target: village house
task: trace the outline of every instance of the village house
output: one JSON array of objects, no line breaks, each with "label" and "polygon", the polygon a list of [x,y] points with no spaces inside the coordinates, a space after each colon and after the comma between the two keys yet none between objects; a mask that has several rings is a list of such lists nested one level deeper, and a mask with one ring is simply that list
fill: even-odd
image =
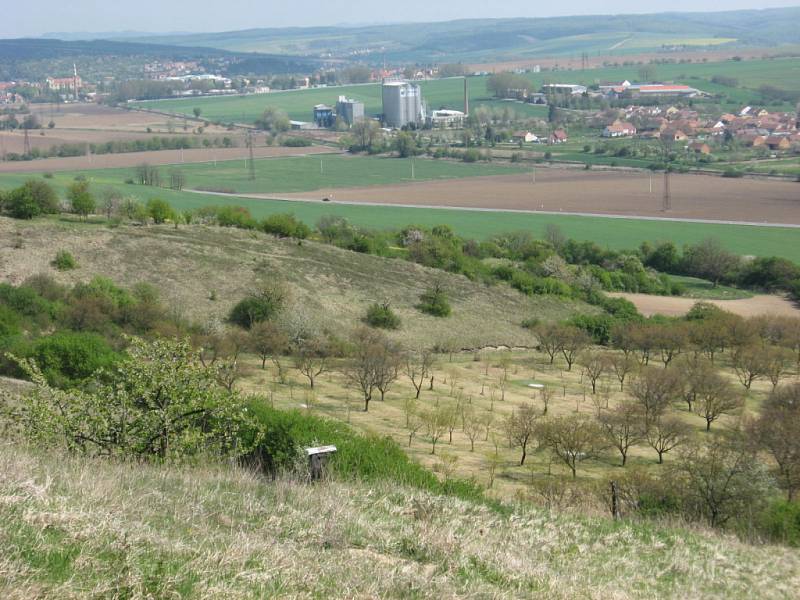
[{"label": "village house", "polygon": [[710,146],[706,143],[701,141],[692,141],[687,147],[688,150],[697,154],[709,155],[711,152]]},{"label": "village house", "polygon": [[551,144],[555,144],[564,143],[568,141],[568,137],[566,131],[562,128],[557,129],[550,135],[549,140]]},{"label": "village house", "polygon": [[631,123],[620,121],[615,121],[615,122],[605,127],[601,135],[608,138],[627,137],[634,136],[638,130]]},{"label": "village house", "polygon": [[535,143],[539,142],[539,138],[533,133],[529,131],[515,131],[512,136],[512,140],[517,143],[521,142],[526,143]]},{"label": "village house", "polygon": [[786,150],[790,148],[791,144],[788,136],[777,136],[773,135],[768,137],[767,137],[764,143],[771,150]]}]

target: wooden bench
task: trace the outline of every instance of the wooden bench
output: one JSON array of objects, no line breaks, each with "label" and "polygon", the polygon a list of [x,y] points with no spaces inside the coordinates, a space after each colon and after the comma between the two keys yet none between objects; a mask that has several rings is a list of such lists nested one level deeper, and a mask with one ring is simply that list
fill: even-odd
[{"label": "wooden bench", "polygon": [[330,445],[326,446],[304,448],[309,459],[309,465],[310,477],[312,481],[319,480],[322,476],[324,466],[330,456],[337,451],[336,446]]}]

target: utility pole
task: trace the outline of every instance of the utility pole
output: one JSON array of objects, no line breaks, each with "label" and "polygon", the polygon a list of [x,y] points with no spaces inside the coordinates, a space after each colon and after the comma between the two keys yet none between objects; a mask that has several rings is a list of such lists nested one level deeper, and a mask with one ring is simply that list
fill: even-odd
[{"label": "utility pole", "polygon": [[411,160],[411,179],[414,180],[415,178],[415,168],[414,159],[412,155]]},{"label": "utility pole", "polygon": [[249,180],[255,180],[256,178],[254,159],[253,142],[252,132],[248,130],[246,138],[249,154]]},{"label": "utility pole", "polygon": [[26,155],[30,155],[31,153],[31,146],[29,136],[29,131],[28,127],[24,127],[24,154]]},{"label": "utility pole", "polygon": [[532,181],[534,185],[536,182],[536,173],[535,164],[532,168]]},{"label": "utility pole", "polygon": [[651,170],[649,173],[649,193],[652,194],[652,185],[653,181],[652,172]]},{"label": "utility pole", "polygon": [[662,206],[662,211],[666,212],[671,210],[671,201],[670,184],[669,177],[670,173],[668,165],[664,172],[664,192]]}]

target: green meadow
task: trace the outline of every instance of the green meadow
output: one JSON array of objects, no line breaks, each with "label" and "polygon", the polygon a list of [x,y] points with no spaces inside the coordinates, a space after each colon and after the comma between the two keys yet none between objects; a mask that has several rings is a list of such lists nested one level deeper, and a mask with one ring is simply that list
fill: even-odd
[{"label": "green meadow", "polygon": [[[312,226],[324,215],[339,215],[362,227],[377,229],[399,228],[409,224],[428,226],[447,224],[463,236],[484,239],[504,232],[526,230],[541,236],[548,224],[559,225],[567,236],[580,240],[591,240],[605,247],[617,249],[634,248],[644,241],[671,240],[680,246],[711,237],[718,238],[729,250],[746,255],[778,255],[800,263],[800,228],[786,228],[632,219],[492,211],[339,204],[335,202],[308,202],[259,199],[171,190],[123,183],[133,176],[134,169],[110,169],[92,171],[55,173],[48,181],[62,194],[77,175],[87,176],[98,196],[107,188],[144,202],[155,196],[167,200],[178,210],[187,211],[210,205],[238,205],[246,207],[257,219],[272,214],[290,212]],[[213,183],[217,189],[230,183],[240,193],[263,191],[274,193],[313,190],[321,186],[334,187],[389,183],[410,180],[410,161],[385,158],[354,158],[331,155],[322,157],[323,173],[319,173],[319,157],[257,160],[258,179],[254,182],[249,181],[242,161],[219,162],[216,168],[210,163],[182,166],[190,186],[204,187],[200,183]],[[415,163],[415,177],[429,179],[513,172],[513,168],[493,165],[468,165],[443,161],[417,159]],[[2,174],[0,178],[0,190],[21,185],[25,180],[41,175],[21,174]],[[331,166],[330,172],[325,170],[326,161]]]}]

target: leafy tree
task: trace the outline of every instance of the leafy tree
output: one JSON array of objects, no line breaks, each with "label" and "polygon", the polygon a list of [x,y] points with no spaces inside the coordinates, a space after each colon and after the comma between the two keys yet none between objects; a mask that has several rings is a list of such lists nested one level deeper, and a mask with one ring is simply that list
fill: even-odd
[{"label": "leafy tree", "polygon": [[169,204],[164,200],[157,198],[152,198],[147,201],[146,208],[149,215],[155,224],[163,224],[166,220],[175,219],[175,213]]},{"label": "leafy tree", "polygon": [[3,203],[5,211],[13,218],[20,219],[31,219],[41,214],[41,208],[30,191],[23,186],[8,193],[6,198]]},{"label": "leafy tree", "polygon": [[[50,386],[34,361],[22,361],[36,387],[24,400],[20,412],[20,422],[30,441],[40,448],[63,448],[92,455],[127,457],[163,461],[211,453],[234,455],[247,453],[252,447],[242,443],[242,432],[249,427],[243,404],[235,394],[228,393],[218,385],[215,369],[200,364],[196,354],[186,342],[160,340],[150,343],[132,338],[127,356],[107,378],[98,378],[89,391],[73,390],[63,392]],[[256,442],[262,437],[256,433],[250,437]]]},{"label": "leafy tree", "polygon": [[84,219],[95,211],[95,201],[93,196],[90,191],[88,181],[75,181],[69,187],[67,191],[67,197],[73,212]]}]

